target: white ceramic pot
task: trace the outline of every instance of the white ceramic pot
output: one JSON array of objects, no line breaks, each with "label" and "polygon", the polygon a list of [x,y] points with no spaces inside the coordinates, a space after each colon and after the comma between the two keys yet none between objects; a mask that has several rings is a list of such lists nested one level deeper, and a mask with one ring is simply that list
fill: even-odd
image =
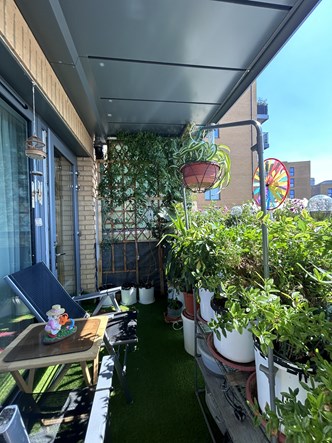
[{"label": "white ceramic pot", "polygon": [[199,289],[200,307],[200,314],[201,316],[206,322],[210,322],[214,317],[214,312],[212,308],[210,303],[214,293],[208,290],[201,288]]},{"label": "white ceramic pot", "polygon": [[140,287],[139,290],[139,303],[144,304],[150,304],[154,302],[155,301],[154,292],[154,287],[147,288],[143,287]]},{"label": "white ceramic pot", "polygon": [[194,320],[187,315],[185,310],[183,310],[181,314],[181,316],[183,324],[184,346],[186,352],[193,356],[195,355],[195,325]]},{"label": "white ceramic pot", "polygon": [[121,304],[127,306],[135,304],[137,301],[137,294],[136,287],[132,287],[128,289],[121,289]]},{"label": "white ceramic pot", "polygon": [[254,348],[252,334],[246,329],[244,329],[241,335],[236,329],[231,332],[227,332],[225,338],[220,329],[221,339],[219,340],[215,332],[213,334],[213,339],[214,345],[219,354],[220,354],[227,359],[239,363],[248,363],[254,361]]},{"label": "white ceramic pot", "polygon": [[[277,369],[275,375],[275,397],[282,400],[282,392],[289,393],[289,388],[293,390],[297,388],[300,390],[297,398],[301,403],[304,403],[308,392],[301,385],[299,381],[306,382],[303,375],[297,366],[275,356],[274,367]],[[260,370],[260,365],[268,368],[268,358],[262,354],[256,345],[254,346],[255,353],[256,376],[257,388],[257,399],[261,410],[265,411],[265,406],[270,404],[269,381],[267,375]]]},{"label": "white ceramic pot", "polygon": [[[216,332],[213,332],[213,342],[216,349],[218,353],[227,359],[239,363],[248,363],[254,361],[254,341],[251,332],[248,331],[248,329],[243,329],[241,335],[238,331],[234,330],[230,332],[226,331],[226,337],[222,334],[221,329],[219,329],[220,335],[220,341],[218,338]],[[217,321],[217,316],[214,310],[214,317]]]}]

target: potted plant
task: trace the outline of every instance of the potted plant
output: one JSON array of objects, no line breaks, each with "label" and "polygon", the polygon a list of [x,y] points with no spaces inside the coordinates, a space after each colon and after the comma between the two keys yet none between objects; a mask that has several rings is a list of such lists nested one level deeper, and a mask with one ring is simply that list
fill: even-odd
[{"label": "potted plant", "polygon": [[239,290],[238,286],[227,285],[221,284],[222,292],[214,296],[211,300],[211,306],[214,313],[214,318],[208,323],[213,332],[213,344],[214,348],[220,355],[229,361],[229,365],[232,365],[232,362],[248,365],[248,370],[254,366],[249,363],[254,362],[254,343],[252,334],[250,330],[251,315],[247,315],[248,307],[248,302]]},{"label": "potted plant", "polygon": [[241,308],[237,301],[227,301],[227,323],[224,317],[219,319],[219,327],[226,327],[231,324],[233,328],[240,330],[245,324],[249,324],[249,329],[255,337],[255,350],[257,393],[257,397],[259,408],[263,411],[270,405],[269,388],[269,382],[266,375],[268,348],[272,348],[274,353],[274,365],[276,369],[275,378],[275,391],[276,399],[283,400],[283,393],[297,390],[298,398],[303,404],[306,400],[307,392],[303,387],[303,382],[308,380],[308,376],[314,372],[313,358],[317,349],[329,360],[331,356],[332,324],[326,310],[310,306],[307,300],[298,292],[288,294],[280,293],[271,280],[266,280],[263,284],[248,288],[242,293],[241,297],[246,300],[246,309]]},{"label": "potted plant", "polygon": [[144,304],[150,304],[154,302],[155,300],[154,293],[154,289],[153,282],[148,279],[146,281],[142,281],[139,283],[138,294],[138,299],[139,303]]},{"label": "potted plant", "polygon": [[121,304],[127,306],[135,304],[137,301],[137,289],[135,284],[130,282],[124,282],[121,287]]},{"label": "potted plant", "polygon": [[225,145],[219,145],[210,142],[205,138],[206,132],[197,130],[194,136],[195,124],[191,124],[187,128],[182,139],[182,144],[176,155],[176,159],[183,177],[183,181],[186,187],[190,189],[194,192],[202,192],[213,187],[219,188],[226,187],[230,180],[230,163],[229,148]]},{"label": "potted plant", "polygon": [[177,297],[173,298],[169,298],[167,302],[167,317],[172,319],[179,318],[181,315],[183,304]]},{"label": "potted plant", "polygon": [[264,415],[269,424],[268,431],[272,434],[277,429],[282,427],[286,436],[294,443],[328,442],[332,442],[332,431],[331,427],[332,417],[332,367],[331,363],[324,359],[318,353],[314,359],[316,368],[315,378],[311,377],[307,384],[302,382],[303,387],[308,394],[304,402],[299,400],[299,390],[297,389],[288,391],[283,393],[283,401],[276,399],[277,414],[268,409]]},{"label": "potted plant", "polygon": [[192,240],[192,231],[185,226],[184,213],[183,209],[179,205],[175,209],[175,215],[170,216],[170,225],[173,229],[165,235],[161,241],[167,240],[168,250],[166,258],[166,262],[165,271],[167,279],[172,286],[177,290],[183,293],[185,308],[186,312],[190,317],[194,318],[194,303],[193,298],[194,288],[196,284],[196,280],[194,276],[194,267],[192,249],[193,251],[194,243]]}]

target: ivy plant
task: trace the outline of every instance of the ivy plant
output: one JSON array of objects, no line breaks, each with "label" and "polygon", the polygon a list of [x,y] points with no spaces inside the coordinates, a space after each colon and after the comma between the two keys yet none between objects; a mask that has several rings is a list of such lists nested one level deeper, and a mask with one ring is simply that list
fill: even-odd
[{"label": "ivy plant", "polygon": [[[135,213],[132,224],[139,223],[152,230],[155,238],[160,238],[163,220],[159,215],[160,211],[171,206],[182,199],[181,177],[174,167],[174,158],[177,148],[179,139],[163,137],[148,132],[140,132],[133,134],[119,133],[116,141],[110,141],[108,147],[108,160],[102,164],[99,187],[99,196],[102,202],[102,206],[104,226],[108,224],[111,218],[113,224],[120,226],[123,221],[118,215],[118,223],[114,223],[118,209],[125,209],[128,214]],[[104,236],[104,242],[107,241],[107,229],[105,229]]]}]

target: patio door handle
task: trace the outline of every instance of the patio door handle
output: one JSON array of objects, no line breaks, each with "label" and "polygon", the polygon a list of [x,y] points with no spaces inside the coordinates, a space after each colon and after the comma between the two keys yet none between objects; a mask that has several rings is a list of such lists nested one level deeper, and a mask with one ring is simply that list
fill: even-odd
[{"label": "patio door handle", "polygon": [[56,257],[63,256],[67,254],[65,253],[56,253],[56,255],[55,253]]}]

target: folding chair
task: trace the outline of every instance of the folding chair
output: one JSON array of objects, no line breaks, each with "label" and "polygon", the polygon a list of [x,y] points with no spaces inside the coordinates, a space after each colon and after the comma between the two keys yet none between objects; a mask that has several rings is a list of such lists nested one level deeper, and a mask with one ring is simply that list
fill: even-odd
[{"label": "folding chair", "polygon": [[[108,324],[104,338],[104,343],[107,350],[110,355],[114,355],[114,365],[122,388],[126,397],[128,403],[132,402],[132,398],[126,384],[125,378],[128,347],[137,343],[138,339],[136,334],[137,320],[137,315],[136,311],[121,312],[115,298],[115,294],[121,287],[113,288],[90,294],[71,297],[43,262],[40,262],[23,270],[8,275],[4,277],[5,281],[26,305],[39,322],[44,322],[48,321],[46,313],[52,305],[59,304],[65,308],[70,318],[83,318],[89,316],[79,303],[84,300],[100,298],[100,300],[92,315],[96,315],[102,306],[104,297],[110,296],[117,311],[106,314],[109,318]],[[122,366],[119,357],[121,345],[125,347],[124,354],[124,362]]]}]

